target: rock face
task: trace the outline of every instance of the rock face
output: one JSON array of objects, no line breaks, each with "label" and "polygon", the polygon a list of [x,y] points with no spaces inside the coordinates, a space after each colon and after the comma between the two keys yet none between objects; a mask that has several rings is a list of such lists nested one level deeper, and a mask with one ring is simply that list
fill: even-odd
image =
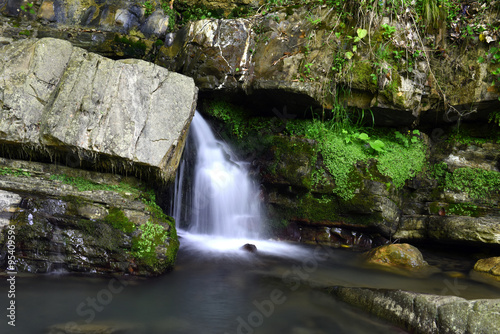
[{"label": "rock face", "polygon": [[[486,119],[490,108],[498,106],[498,90],[491,84],[494,79],[495,64],[491,62],[498,33],[489,28],[481,33],[473,31],[471,36],[459,37],[456,32],[471,26],[495,26],[499,21],[492,3],[479,8],[475,4],[448,23],[455,28],[432,34],[419,31],[411,21],[419,19],[404,11],[395,16],[389,10],[371,16],[354,18],[357,8],[340,8],[312,3],[279,7],[263,15],[256,10],[265,4],[256,1],[221,1],[199,0],[175,1],[175,5],[184,6],[186,14],[178,7],[181,17],[191,17],[190,7],[203,5],[205,13],[218,11],[223,18],[251,12],[257,14],[247,18],[225,19],[206,19],[187,23],[179,31],[171,31],[172,19],[161,10],[159,1],[149,1],[149,8],[139,1],[85,2],[46,0],[34,6],[35,15],[21,11],[21,1],[4,2],[0,8],[4,15],[0,21],[0,34],[11,40],[28,36],[67,39],[73,44],[109,57],[131,57],[149,60],[170,69],[193,77],[200,88],[207,93],[236,93],[239,99],[248,94],[247,101],[269,115],[273,109],[261,101],[287,107],[291,111],[302,114],[311,107],[331,109],[339,102],[352,107],[370,109],[376,124],[391,126],[438,122],[443,123],[462,117]],[[357,29],[365,29],[367,34],[357,35]],[[390,33],[384,29],[389,26],[393,29]],[[452,43],[463,47],[448,47]],[[399,22],[390,18],[401,17]]]},{"label": "rock face", "polygon": [[[500,213],[498,209],[500,200],[499,144],[479,138],[479,142],[462,143],[458,141],[448,141],[443,137],[424,137],[428,147],[425,160],[431,163],[429,167],[406,181],[403,187],[396,188],[391,178],[378,174],[376,161],[356,162],[352,174],[357,183],[351,183],[355,195],[350,199],[344,200],[335,194],[336,180],[327,170],[317,142],[297,136],[271,134],[268,138],[269,144],[263,140],[252,144],[263,152],[250,156],[262,181],[270,218],[281,232],[281,237],[303,242],[368,249],[385,243],[392,239],[411,242],[418,240],[438,240],[457,244],[467,243],[496,245],[500,243]],[[288,224],[282,228],[283,220]],[[253,134],[250,139],[259,137]]]},{"label": "rock face", "polygon": [[409,182],[406,195],[407,200],[402,212],[400,224],[394,238],[411,241],[426,239],[456,242],[472,242],[478,244],[500,244],[500,214],[498,207],[500,200],[500,194],[498,186],[500,182],[499,164],[500,160],[498,156],[499,145],[491,142],[473,143],[448,142],[438,137],[431,150],[432,154],[428,160],[436,162],[427,175],[422,175]]},{"label": "rock face", "polygon": [[15,262],[14,267],[18,272],[45,273],[57,271],[90,274],[122,274],[146,276],[158,275],[167,271],[173,267],[178,247],[178,243],[173,219],[164,215],[160,208],[154,204],[154,194],[145,191],[144,185],[135,178],[73,169],[54,165],[14,160],[0,159],[0,210],[2,231],[0,235],[0,266],[4,269],[8,266],[7,248],[8,230],[14,229],[15,243]]},{"label": "rock face", "polygon": [[36,156],[65,161],[72,157],[72,167],[83,165],[140,174],[166,181],[173,179],[183,149],[186,132],[194,113],[197,91],[192,79],[168,71],[153,64],[138,60],[124,60],[114,61],[72,46],[69,42],[53,39],[29,39],[10,44],[0,49],[0,76],[2,83],[0,90],[2,113],[0,121],[0,141],[5,147],[3,154],[7,152],[14,156],[16,151],[22,152],[27,147],[31,157]]},{"label": "rock face", "polygon": [[424,268],[428,266],[421,253],[416,247],[408,244],[393,244],[389,245],[384,245],[371,250],[365,254],[366,262],[370,264],[414,270]]},{"label": "rock face", "polygon": [[421,294],[397,290],[395,291],[358,288],[335,287],[328,290],[331,294],[344,301],[376,316],[391,322],[413,333],[431,334],[454,333],[496,333],[500,325],[500,316],[498,312],[500,305],[499,299],[468,300],[453,296],[442,296]]}]

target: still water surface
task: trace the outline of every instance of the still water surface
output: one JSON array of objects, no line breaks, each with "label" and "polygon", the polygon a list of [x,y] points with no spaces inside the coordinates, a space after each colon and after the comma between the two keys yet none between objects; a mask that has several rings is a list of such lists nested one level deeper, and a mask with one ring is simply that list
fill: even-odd
[{"label": "still water surface", "polygon": [[[126,323],[139,326],[133,333],[288,333],[296,334],[345,333],[406,333],[401,330],[334,299],[324,292],[323,286],[339,285],[399,289],[441,294],[457,294],[465,298],[500,298],[500,291],[490,286],[465,279],[456,280],[439,272],[427,278],[412,278],[365,268],[359,263],[357,254],[348,250],[319,248],[256,240],[258,255],[239,250],[242,240],[218,239],[212,236],[206,237],[184,233],[175,270],[161,277],[145,280],[131,280],[121,283],[115,279],[79,277],[69,276],[64,274],[17,278],[16,296],[17,316],[15,329],[5,325],[6,321],[2,320],[1,333],[44,333],[47,326],[68,322],[89,322],[93,324],[104,322]],[[2,277],[0,291],[7,291],[6,280]],[[450,290],[450,286],[461,287],[454,292]],[[6,306],[2,296],[2,309]]]}]

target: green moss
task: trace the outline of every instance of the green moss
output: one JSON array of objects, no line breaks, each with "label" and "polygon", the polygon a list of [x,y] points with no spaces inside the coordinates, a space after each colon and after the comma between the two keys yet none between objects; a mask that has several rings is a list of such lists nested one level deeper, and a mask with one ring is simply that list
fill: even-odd
[{"label": "green moss", "polygon": [[479,215],[479,210],[477,206],[473,204],[465,203],[451,203],[446,211],[447,214],[457,215],[464,216],[478,217]]},{"label": "green moss", "polygon": [[382,154],[377,158],[379,171],[383,174],[391,178],[393,183],[396,188],[402,188],[407,180],[413,177],[423,169],[426,159],[426,149],[423,143],[420,141],[406,147],[395,141],[386,140],[386,153]]},{"label": "green moss", "polygon": [[273,174],[282,178],[294,185],[301,185],[309,189],[312,185],[312,171],[315,165],[317,158],[317,154],[315,146],[310,143],[304,141],[297,138],[291,138],[283,136],[274,136],[272,139],[271,149],[274,154],[274,162],[270,169]]},{"label": "green moss", "polygon": [[[347,127],[338,130],[331,122],[321,122],[317,120],[303,121],[293,121],[287,124],[287,130],[292,133],[301,134],[318,142],[319,151],[323,158],[324,165],[330,174],[334,177],[335,185],[333,192],[343,199],[351,200],[362,185],[363,176],[356,169],[356,164],[360,162],[367,162],[370,158],[376,161],[378,171],[383,176],[389,177],[396,188],[401,188],[407,180],[414,176],[424,168],[426,147],[418,136],[411,133],[406,135],[401,134],[390,130],[385,131],[381,130],[375,131],[368,129],[352,127]],[[406,141],[401,141],[401,138],[406,138]],[[372,132],[369,136],[366,132]]]},{"label": "green moss", "polygon": [[435,215],[439,214],[440,210],[444,210],[444,215],[455,215],[464,216],[477,217],[481,216],[481,209],[477,205],[470,203],[452,203],[432,202],[429,206],[430,213]]},{"label": "green moss", "polygon": [[131,39],[124,36],[115,35],[114,41],[116,45],[125,55],[136,58],[141,58],[145,56],[147,48],[147,44],[144,41]]},{"label": "green moss", "polygon": [[128,234],[133,232],[134,230],[135,232],[135,224],[130,221],[125,215],[122,210],[121,210],[117,208],[112,208],[109,210],[109,214],[105,217],[105,222],[109,224],[116,229]]},{"label": "green moss", "polygon": [[307,194],[299,199],[299,202],[297,214],[298,217],[306,217],[313,222],[330,221],[334,221],[338,219],[338,207],[337,200],[334,196],[326,194],[320,195],[316,195],[311,193],[307,193]]},{"label": "green moss", "polygon": [[458,192],[463,192],[473,199],[480,200],[485,200],[494,195],[500,195],[500,173],[495,171],[489,171],[477,168],[457,168],[452,173],[448,173],[445,178],[445,189],[448,190]]},{"label": "green moss", "polygon": [[0,175],[10,175],[18,177],[30,177],[31,175],[31,173],[22,169],[14,169],[7,167],[3,167],[1,168],[0,169]]},{"label": "green moss", "polygon": [[[147,223],[140,226],[140,232],[139,236],[133,239],[131,254],[141,263],[145,265],[155,272],[162,272],[174,264],[179,245],[177,238],[172,236],[171,229],[150,220]],[[158,253],[158,247],[164,247],[164,253]]]},{"label": "green moss", "polygon": [[75,177],[62,174],[55,174],[50,176],[51,180],[59,181],[65,184],[71,185],[79,190],[77,191],[95,191],[97,190],[112,191],[120,193],[128,192],[138,194],[140,190],[125,182],[121,182],[116,185],[102,184],[91,181],[82,177]]},{"label": "green moss", "polygon": [[372,63],[367,61],[357,61],[359,62],[354,62],[353,66],[351,70],[352,76],[353,74],[352,82],[356,84],[355,88],[369,91],[374,92],[377,90],[377,82],[373,79],[374,71],[372,67]]}]

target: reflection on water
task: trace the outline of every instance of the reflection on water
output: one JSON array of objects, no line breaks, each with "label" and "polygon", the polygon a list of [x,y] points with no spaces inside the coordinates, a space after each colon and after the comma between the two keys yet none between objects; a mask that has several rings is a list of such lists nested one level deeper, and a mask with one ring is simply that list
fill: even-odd
[{"label": "reflection on water", "polygon": [[[361,286],[398,289],[441,294],[447,286],[447,276],[438,273],[427,279],[416,279],[367,269],[359,265],[356,254],[348,251],[265,242],[258,244],[259,254],[252,254],[238,249],[240,244],[236,241],[223,252],[211,250],[205,246],[211,238],[186,235],[183,239],[175,271],[158,278],[138,281],[132,280],[122,282],[112,278],[100,279],[82,278],[59,275],[28,277],[18,277],[16,298],[17,314],[15,333],[44,333],[44,329],[51,325],[73,321],[97,324],[106,321],[124,324],[133,324],[137,327],[132,333],[295,333],[405,333],[396,328],[335,300],[323,292],[321,287],[332,285]],[[500,293],[498,289],[467,280],[459,280],[459,284],[467,288],[458,292],[462,298],[499,298]],[[1,279],[0,291],[6,291],[6,279]],[[1,334],[11,331],[3,321]]]}]

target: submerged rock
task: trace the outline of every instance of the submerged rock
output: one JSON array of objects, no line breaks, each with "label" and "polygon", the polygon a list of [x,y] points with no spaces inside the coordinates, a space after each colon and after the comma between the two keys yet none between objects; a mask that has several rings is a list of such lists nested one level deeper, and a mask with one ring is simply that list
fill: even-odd
[{"label": "submerged rock", "polygon": [[250,244],[248,243],[244,245],[239,249],[246,251],[250,253],[255,253],[257,252],[257,248],[254,244]]},{"label": "submerged rock", "polygon": [[25,151],[31,159],[56,159],[75,167],[81,166],[134,173],[167,181],[173,179],[181,156],[187,131],[195,109],[197,90],[192,79],[140,60],[111,60],[75,47],[66,41],[47,38],[38,40],[34,39],[19,41],[0,48],[0,78],[2,82],[2,116],[0,123],[2,154],[22,158]]}]

